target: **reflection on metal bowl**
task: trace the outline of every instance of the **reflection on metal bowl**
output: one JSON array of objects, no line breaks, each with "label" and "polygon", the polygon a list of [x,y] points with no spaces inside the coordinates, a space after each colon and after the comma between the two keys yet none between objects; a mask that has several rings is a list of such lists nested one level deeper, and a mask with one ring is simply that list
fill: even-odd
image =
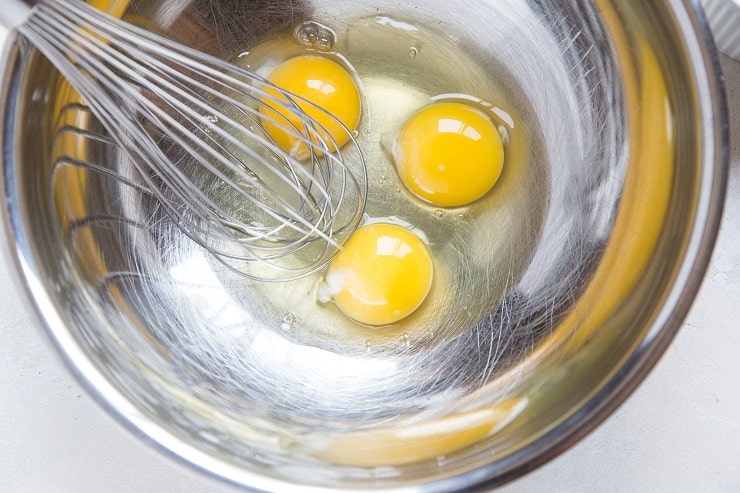
[{"label": "reflection on metal bowl", "polygon": [[[367,214],[411,222],[428,236],[439,270],[428,300],[413,316],[386,327],[370,328],[348,321],[337,309],[314,302],[320,275],[285,284],[252,283],[216,265],[140,192],[119,179],[131,170],[79,97],[37,52],[15,43],[5,56],[12,69],[3,83],[3,187],[13,255],[32,306],[73,369],[103,405],[140,434],[196,467],[235,484],[262,490],[385,488],[412,491],[442,491],[502,483],[551,458],[593,428],[631,392],[668,345],[698,288],[717,231],[725,185],[727,141],[724,101],[705,21],[690,2],[470,1],[460,5],[449,2],[270,2],[148,1],[96,2],[117,15],[205,51],[242,63],[261,47],[292,35],[307,22],[329,27],[337,36],[332,48],[348,57],[364,87],[364,109],[359,129],[372,183]],[[438,62],[432,92],[469,95],[490,86],[508,136],[505,172],[489,195],[467,207],[441,211],[418,202],[397,184],[381,141],[385,126],[397,125],[406,115],[391,113],[393,104],[418,100],[375,78],[384,48],[407,38],[397,80],[414,77],[414,65],[427,57]],[[466,82],[454,78],[460,56],[477,65]],[[444,40],[434,51],[419,41]],[[374,111],[385,99],[394,103]]]}]

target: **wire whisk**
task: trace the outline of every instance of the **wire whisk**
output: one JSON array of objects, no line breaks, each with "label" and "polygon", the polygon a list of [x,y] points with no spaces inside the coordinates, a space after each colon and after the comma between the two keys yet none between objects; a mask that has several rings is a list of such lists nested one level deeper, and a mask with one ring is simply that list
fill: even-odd
[{"label": "wire whisk", "polygon": [[[307,275],[324,266],[361,221],[367,194],[367,176],[363,156],[352,132],[338,120],[320,109],[346,133],[349,141],[341,149],[326,128],[298,107],[313,104],[285,91],[244,68],[177,43],[99,11],[80,0],[46,0],[32,8],[19,0],[13,0],[0,21],[16,31],[47,58],[80,94],[133,168],[140,187],[153,196],[186,236],[208,251],[217,262],[248,278],[267,281],[294,279]],[[284,132],[299,140],[308,152],[306,160],[281,149],[263,128],[266,123],[282,127]]]}]

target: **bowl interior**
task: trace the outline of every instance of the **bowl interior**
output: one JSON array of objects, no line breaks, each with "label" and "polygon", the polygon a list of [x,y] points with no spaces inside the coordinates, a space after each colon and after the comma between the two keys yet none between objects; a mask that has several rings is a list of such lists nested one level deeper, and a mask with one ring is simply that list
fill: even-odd
[{"label": "bowl interior", "polygon": [[[134,180],[130,164],[81,99],[45,58],[19,43],[9,53],[12,69],[6,80],[4,189],[21,272],[32,300],[55,341],[94,394],[126,422],[188,462],[238,484],[278,490],[287,484],[352,488],[422,484],[431,491],[505,480],[550,456],[590,428],[623,399],[667,345],[697,288],[716,231],[722,195],[721,104],[706,42],[696,30],[697,18],[682,2],[485,1],[408,3],[331,1],[222,2],[150,0],[133,3],[110,1],[106,7],[128,20],[243,66],[259,61],[259,51],[288,42],[290,54],[314,48],[289,44],[300,27],[316,21],[335,35],[333,50],[347,58],[362,85],[364,105],[359,137],[369,165],[368,216],[412,223],[430,238],[437,272],[430,297],[416,314],[389,327],[371,328],[350,322],[336,308],[315,302],[315,288],[325,272],[287,283],[255,283],[232,273],[191,241]],[[492,104],[506,137],[506,165],[499,183],[487,196],[467,207],[443,210],[420,203],[403,190],[380,140],[430,99],[410,97],[396,88],[412,80],[429,80],[429,92],[479,97]],[[397,68],[393,82],[377,76]]]}]

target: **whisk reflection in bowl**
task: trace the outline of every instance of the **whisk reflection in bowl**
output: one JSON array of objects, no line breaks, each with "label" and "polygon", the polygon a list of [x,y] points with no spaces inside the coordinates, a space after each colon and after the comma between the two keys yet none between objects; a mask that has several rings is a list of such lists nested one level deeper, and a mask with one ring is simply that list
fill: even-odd
[{"label": "whisk reflection in bowl", "polygon": [[[269,281],[293,279],[310,274],[328,262],[344,239],[360,224],[367,194],[367,178],[363,156],[350,129],[320,108],[273,85],[260,76],[215,57],[197,51],[110,16],[78,0],[46,0],[32,8],[19,0],[13,0],[0,17],[0,22],[16,31],[49,59],[89,105],[136,172],[136,181],[120,175],[119,180],[151,194],[187,236],[211,253],[213,258],[228,268],[252,279]],[[278,125],[308,148],[308,159],[299,159],[282,149],[261,127],[265,124]],[[337,122],[349,141],[341,150],[326,127],[300,109],[299,104],[315,107],[323,116]]]}]

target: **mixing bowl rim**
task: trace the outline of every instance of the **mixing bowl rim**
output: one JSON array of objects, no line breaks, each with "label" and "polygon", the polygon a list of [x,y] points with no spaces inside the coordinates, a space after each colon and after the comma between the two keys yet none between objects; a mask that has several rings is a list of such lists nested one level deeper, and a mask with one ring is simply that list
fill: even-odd
[{"label": "mixing bowl rim", "polygon": [[[728,176],[729,150],[729,124],[718,52],[712,38],[707,20],[697,0],[672,0],[685,8],[685,16],[678,19],[683,33],[694,33],[691,37],[684,37],[699,98],[702,131],[708,138],[702,152],[702,174],[696,217],[680,270],[656,319],[636,349],[605,385],[573,414],[536,440],[505,458],[455,476],[387,489],[398,492],[439,492],[463,488],[483,489],[513,480],[556,457],[582,439],[616,410],[646,377],[669,345],[680,327],[698,291],[709,263],[720,225]],[[15,182],[15,149],[12,144],[18,130],[7,123],[14,119],[17,101],[8,99],[11,94],[16,94],[20,76],[18,44],[9,35],[2,54],[4,71],[0,88],[0,142],[2,169],[0,196],[3,201],[1,230],[5,231],[5,253],[11,264],[12,280],[23,294],[23,303],[49,337],[65,365],[94,400],[123,426],[175,461],[236,486],[268,491],[290,487],[292,491],[314,492],[325,491],[324,487],[298,485],[244,470],[214,458],[158,427],[136,408],[94,365],[67,329],[50,288],[42,284],[37,257],[29,240]],[[378,490],[369,486],[366,491]]]},{"label": "mixing bowl rim", "polygon": [[[506,458],[503,474],[482,474],[486,479],[472,486],[482,491],[492,486],[498,486],[522,476],[555,458],[582,440],[617,410],[647,377],[670,345],[684,321],[698,293],[710,262],[721,224],[728,180],[730,152],[729,141],[729,117],[719,51],[714,41],[708,20],[698,0],[675,0],[677,4],[685,5],[687,17],[680,19],[682,32],[696,34],[691,40],[684,38],[684,42],[695,41],[696,45],[688,47],[695,85],[699,94],[699,107],[701,115],[702,131],[712,130],[702,150],[702,178],[694,224],[680,270],[658,315],[640,343],[611,379],[573,414],[541,437]],[[492,469],[496,463],[492,463],[480,469]],[[711,173],[711,180],[705,179],[707,173]],[[697,66],[705,69],[697,71]]]}]

